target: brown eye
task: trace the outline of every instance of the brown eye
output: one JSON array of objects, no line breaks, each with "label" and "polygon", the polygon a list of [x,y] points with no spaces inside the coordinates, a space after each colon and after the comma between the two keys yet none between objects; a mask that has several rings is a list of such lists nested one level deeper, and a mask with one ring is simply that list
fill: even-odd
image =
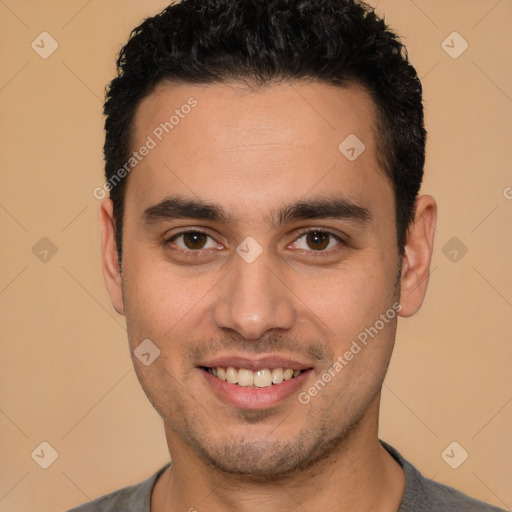
[{"label": "brown eye", "polygon": [[325,230],[311,230],[304,233],[297,238],[295,244],[295,248],[312,252],[322,252],[327,253],[332,249],[339,245],[343,245],[343,240],[338,236]]},{"label": "brown eye", "polygon": [[217,248],[218,246],[210,235],[201,231],[189,230],[176,234],[166,242],[172,244],[185,251],[194,251],[198,252],[202,249],[208,249]]},{"label": "brown eye", "polygon": [[306,234],[306,242],[309,247],[314,250],[322,250],[326,248],[329,244],[330,239],[330,235],[324,232],[318,231],[318,232],[314,231]]},{"label": "brown eye", "polygon": [[184,244],[187,248],[192,250],[195,249],[201,249],[205,246],[208,237],[204,233],[198,232],[187,232],[182,235]]}]

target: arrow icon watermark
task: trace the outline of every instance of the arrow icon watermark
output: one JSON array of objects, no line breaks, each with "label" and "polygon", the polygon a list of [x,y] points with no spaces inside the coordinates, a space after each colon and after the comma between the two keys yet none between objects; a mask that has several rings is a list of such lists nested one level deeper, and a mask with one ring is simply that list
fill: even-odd
[{"label": "arrow icon watermark", "polygon": [[135,356],[140,362],[146,366],[151,365],[160,355],[160,349],[149,339],[145,339],[135,348],[133,352]]},{"label": "arrow icon watermark", "polygon": [[263,251],[263,249],[259,243],[252,237],[247,237],[237,246],[236,251],[242,259],[248,263],[252,263],[260,256]]}]

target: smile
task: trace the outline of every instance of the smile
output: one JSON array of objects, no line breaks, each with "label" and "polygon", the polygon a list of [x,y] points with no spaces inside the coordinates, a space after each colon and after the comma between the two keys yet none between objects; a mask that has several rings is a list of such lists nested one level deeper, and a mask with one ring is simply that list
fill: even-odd
[{"label": "smile", "polygon": [[254,371],[250,369],[230,367],[203,367],[206,371],[218,379],[227,383],[244,387],[252,387],[263,388],[281,384],[282,382],[290,380],[301,374],[304,370],[297,370],[290,368],[264,368]]}]

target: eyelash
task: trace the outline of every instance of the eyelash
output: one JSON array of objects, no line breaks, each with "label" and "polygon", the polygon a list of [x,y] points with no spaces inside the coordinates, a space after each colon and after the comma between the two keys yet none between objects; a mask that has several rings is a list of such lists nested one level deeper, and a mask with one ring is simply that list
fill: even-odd
[{"label": "eyelash", "polygon": [[[344,240],[339,236],[324,228],[309,228],[295,237],[294,243],[304,236],[310,233],[324,233],[335,239],[338,243],[338,245],[345,246],[346,244]],[[165,246],[169,245],[177,238],[188,233],[195,233],[202,234],[214,240],[210,234],[200,229],[193,228],[181,231],[178,233],[163,241]],[[206,251],[210,250],[212,249],[185,249],[175,246],[172,250],[189,257],[197,257]],[[332,249],[315,251],[313,250],[305,251],[316,257],[331,253],[340,249],[330,248]]]}]

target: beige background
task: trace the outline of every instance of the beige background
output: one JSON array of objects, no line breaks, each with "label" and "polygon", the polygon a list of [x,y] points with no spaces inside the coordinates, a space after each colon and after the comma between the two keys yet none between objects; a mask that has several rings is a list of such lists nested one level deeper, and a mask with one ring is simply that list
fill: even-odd
[{"label": "beige background", "polygon": [[[105,84],[114,74],[114,58],[133,26],[164,7],[167,1],[105,0],[0,0],[1,59],[0,90],[2,151],[1,156],[0,219],[2,234],[0,285],[1,352],[0,399],[0,512],[61,511],[111,490],[146,478],[169,459],[161,422],[138,385],[129,356],[123,319],[114,313],[104,287],[99,258],[98,203],[91,191],[102,184],[102,100]],[[403,37],[425,88],[426,121],[429,137],[424,191],[437,197],[440,215],[429,291],[423,309],[414,318],[400,321],[397,345],[383,393],[381,437],[395,446],[428,477],[453,485],[481,499],[512,510],[511,442],[512,420],[512,281],[511,262],[512,180],[510,150],[512,106],[510,21],[512,12],[511,0],[374,0],[378,10]],[[58,459],[47,469],[40,468],[30,455],[45,440],[58,452]],[[440,454],[455,440],[470,454],[458,469],[450,468]],[[455,30],[470,44],[467,50],[455,60],[446,53],[441,43]],[[60,45],[48,59],[42,59],[30,46],[46,30]],[[445,246],[455,236],[468,249],[465,255],[453,245]],[[58,248],[54,256],[45,243],[32,249],[45,236]],[[461,40],[447,40],[453,52],[461,48]]]}]

